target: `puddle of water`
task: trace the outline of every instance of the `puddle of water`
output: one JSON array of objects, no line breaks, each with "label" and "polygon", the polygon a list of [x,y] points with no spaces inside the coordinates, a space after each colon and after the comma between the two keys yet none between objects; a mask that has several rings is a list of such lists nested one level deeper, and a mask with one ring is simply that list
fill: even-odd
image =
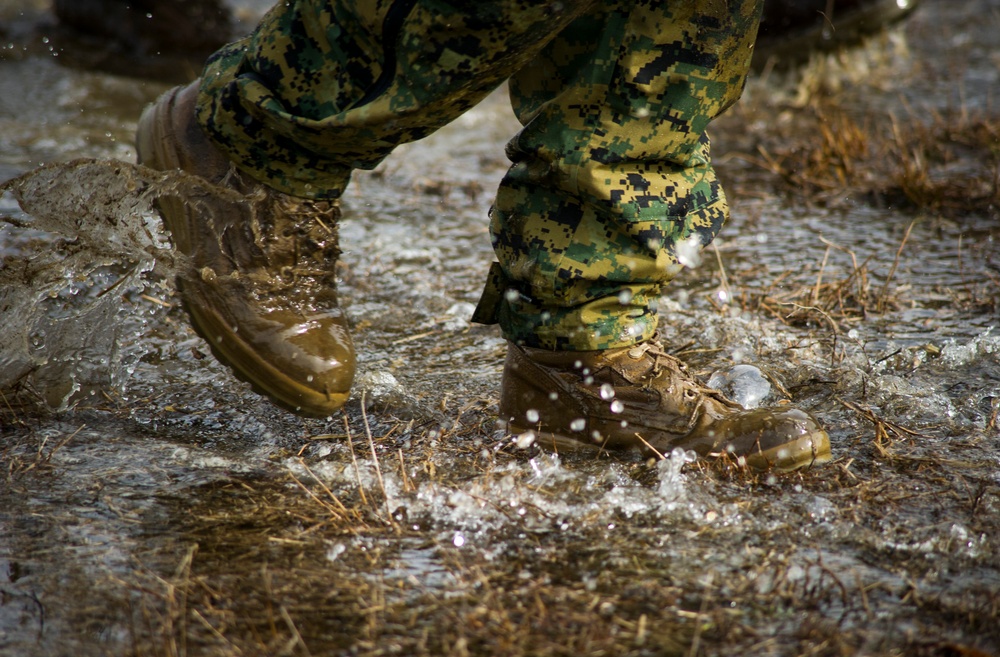
[{"label": "puddle of water", "polygon": [[[1000,652],[995,592],[1000,584],[1000,442],[1000,338],[997,334],[998,229],[988,216],[952,218],[868,204],[864,198],[825,207],[783,197],[734,159],[721,165],[733,182],[734,218],[716,245],[661,301],[666,336],[703,376],[741,364],[755,365],[771,384],[771,399],[789,398],[818,414],[830,430],[836,462],[814,472],[759,476],[674,455],[658,464],[615,459],[583,460],[523,446],[497,429],[495,398],[505,345],[494,329],[467,323],[491,256],[485,218],[493,185],[504,170],[503,143],[516,127],[500,95],[426,141],[405,147],[375,172],[358,176],[344,203],[342,293],[361,354],[360,386],[344,412],[326,420],[301,420],[273,408],[231,377],[187,326],[169,282],[175,262],[148,207],[157,190],[183,183],[122,165],[68,162],[80,156],[130,160],[129,138],[140,109],[163,85],[61,68],[41,51],[29,49],[0,61],[2,84],[23,93],[23,106],[0,93],[0,171],[6,179],[44,162],[60,162],[21,187],[22,210],[11,193],[0,198],[0,390],[26,378],[55,411],[34,410],[24,389],[0,418],[0,648],[16,654],[520,654],[550,652],[662,654],[939,653],[962,644]],[[843,91],[849,108],[897,108],[900,95],[948,104],[959,96],[944,73],[957,70],[974,107],[989,109],[995,75],[995,10],[981,1],[958,8],[931,3],[907,25],[911,56],[874,59],[868,81]],[[818,306],[810,291],[843,282],[844,308]],[[961,57],[944,57],[928,44],[943,24]],[[766,87],[751,85],[748,99],[767,110]],[[722,122],[716,148],[738,141]]]}]

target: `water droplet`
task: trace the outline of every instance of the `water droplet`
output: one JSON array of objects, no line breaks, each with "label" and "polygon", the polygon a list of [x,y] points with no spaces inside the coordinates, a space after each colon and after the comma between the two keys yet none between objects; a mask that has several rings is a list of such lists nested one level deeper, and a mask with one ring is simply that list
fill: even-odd
[{"label": "water droplet", "polygon": [[708,386],[720,391],[745,408],[757,408],[770,393],[771,387],[770,383],[756,366],[746,364],[738,364],[727,371],[713,373],[708,382]]},{"label": "water droplet", "polygon": [[687,238],[678,242],[675,246],[677,260],[683,265],[690,268],[696,268],[701,262],[701,253],[702,243],[699,235],[693,234]]},{"label": "water droplet", "polygon": [[613,386],[608,383],[603,383],[600,389],[600,395],[603,400],[612,400],[615,396],[615,391]]},{"label": "water droplet", "polygon": [[578,418],[573,420],[570,424],[570,428],[572,431],[579,432],[583,431],[586,427],[586,420],[582,418]]},{"label": "water droplet", "polygon": [[346,551],[346,546],[341,543],[336,543],[338,544],[331,545],[327,551],[326,556],[327,561],[335,561],[342,553]]},{"label": "water droplet", "polygon": [[633,298],[633,294],[632,290],[628,289],[624,289],[619,292],[618,296],[618,300],[621,305],[627,305],[631,302]]},{"label": "water droplet", "polygon": [[453,539],[453,543],[456,547],[460,547],[464,546],[466,538],[460,533],[456,533]]},{"label": "water droplet", "polygon": [[533,431],[528,431],[519,435],[516,439],[515,443],[518,449],[526,449],[532,445],[535,442],[536,436]]},{"label": "water droplet", "polygon": [[[615,400],[611,402],[610,408],[611,412],[616,414],[624,412],[624,407],[623,403],[619,400]],[[626,423],[624,420],[622,423],[623,427]]]},{"label": "water droplet", "polygon": [[538,411],[534,409],[528,409],[525,414],[526,419],[528,422],[533,424],[539,422],[540,416]]}]

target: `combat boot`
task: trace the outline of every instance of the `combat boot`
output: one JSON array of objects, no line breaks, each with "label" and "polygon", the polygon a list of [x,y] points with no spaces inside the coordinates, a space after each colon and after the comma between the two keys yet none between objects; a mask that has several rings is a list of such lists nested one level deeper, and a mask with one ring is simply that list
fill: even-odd
[{"label": "combat boot", "polygon": [[138,162],[159,170],[181,170],[205,180],[200,192],[162,197],[156,202],[177,251],[186,256],[177,279],[181,297],[195,329],[207,342],[218,359],[278,404],[298,414],[323,417],[338,409],[347,399],[355,370],[355,354],[344,314],[338,306],[335,285],[335,266],[339,255],[338,238],[339,207],[334,202],[306,200],[279,193],[241,172],[211,143],[195,119],[196,83],[169,91],[143,113],[137,131]]},{"label": "combat boot", "polygon": [[831,460],[829,437],[810,414],[789,406],[747,410],[697,381],[680,360],[666,353],[660,343],[653,340],[630,347],[600,351],[571,352],[542,350],[509,345],[501,386],[500,414],[512,434],[532,433],[539,446],[566,451],[635,450],[648,455],[669,455],[676,447],[703,455],[727,455],[756,469],[790,470]]},{"label": "combat boot", "polygon": [[767,66],[789,67],[804,63],[814,52],[827,52],[862,42],[865,38],[878,33],[909,16],[918,6],[920,0],[765,0],[753,57],[753,66],[759,70]]}]

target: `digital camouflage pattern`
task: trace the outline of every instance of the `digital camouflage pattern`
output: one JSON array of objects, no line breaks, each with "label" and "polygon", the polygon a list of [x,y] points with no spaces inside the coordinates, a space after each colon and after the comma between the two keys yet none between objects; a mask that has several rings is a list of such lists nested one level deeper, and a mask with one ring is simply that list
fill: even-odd
[{"label": "digital camouflage pattern", "polygon": [[513,165],[501,183],[490,219],[497,258],[474,320],[499,323],[506,338],[527,346],[573,351],[623,347],[652,337],[657,323],[649,303],[680,270],[676,246],[689,238],[708,245],[729,214],[725,197],[710,163],[707,125],[740,97],[750,62],[762,3],[755,0],[696,0],[687,2],[482,0],[472,4],[439,0],[317,1],[279,2],[252,35],[220,50],[208,63],[202,82],[198,117],[211,139],[251,176],[285,193],[312,199],[337,199],[348,183],[352,169],[372,169],[399,144],[424,137],[464,113],[509,77],[513,108],[524,128],[507,146]]},{"label": "digital camouflage pattern", "polygon": [[198,117],[214,141],[252,175],[286,193],[311,198],[336,198],[343,192],[353,168],[372,169],[399,144],[422,138],[463,114],[534,57],[549,39],[594,2],[519,0],[451,2],[440,0],[300,0],[277,3],[250,36],[220,50],[209,61],[203,75]]}]

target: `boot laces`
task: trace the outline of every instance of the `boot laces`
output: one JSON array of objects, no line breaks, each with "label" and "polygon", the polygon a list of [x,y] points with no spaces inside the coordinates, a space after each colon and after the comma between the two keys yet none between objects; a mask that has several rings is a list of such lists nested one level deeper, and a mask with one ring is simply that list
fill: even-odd
[{"label": "boot laces", "polygon": [[[339,206],[336,201],[307,199],[294,196],[272,189],[252,179],[231,163],[230,167],[218,187],[238,191],[251,205],[254,241],[266,252],[268,243],[283,244],[283,238],[294,238],[297,246],[296,256],[309,256],[316,260],[311,253],[320,252],[322,261],[336,261],[340,254],[337,225],[340,217]],[[302,246],[309,247],[303,251]]]},{"label": "boot laces", "polygon": [[277,275],[289,286],[299,285],[303,279],[332,280],[336,263],[341,253],[338,241],[337,222],[339,218],[339,209],[334,202],[302,199],[276,192],[271,194],[268,225],[259,227],[261,234],[256,235],[255,239],[269,265],[268,270],[272,276]]},{"label": "boot laces", "polygon": [[710,397],[734,408],[740,407],[719,391],[705,385],[689,373],[689,368],[684,361],[668,353],[661,342],[654,338],[630,348],[628,355],[637,360],[646,357],[652,359],[652,367],[649,375],[650,379],[655,379],[664,369],[672,373],[672,379],[680,386],[682,396],[691,401],[698,400],[692,415],[696,415],[697,411],[704,402],[706,398]]}]

